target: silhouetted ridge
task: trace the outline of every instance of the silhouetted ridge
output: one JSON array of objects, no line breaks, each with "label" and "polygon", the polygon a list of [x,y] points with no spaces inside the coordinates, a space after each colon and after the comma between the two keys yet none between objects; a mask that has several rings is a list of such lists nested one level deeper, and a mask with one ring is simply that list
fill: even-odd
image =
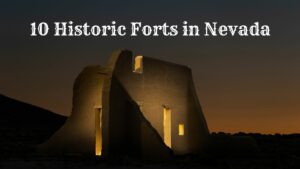
[{"label": "silhouetted ridge", "polygon": [[45,141],[66,122],[67,117],[59,115],[47,110],[19,101],[9,98],[3,95],[0,95],[0,148],[1,156],[20,154],[20,152],[28,151],[28,150]]}]

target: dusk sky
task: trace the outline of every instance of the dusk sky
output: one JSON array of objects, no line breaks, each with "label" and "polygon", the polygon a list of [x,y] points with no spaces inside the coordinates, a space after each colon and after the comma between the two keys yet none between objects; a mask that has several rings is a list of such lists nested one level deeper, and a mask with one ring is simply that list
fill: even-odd
[{"label": "dusk sky", "polygon": [[[300,133],[300,1],[294,0],[271,0],[265,1],[259,0],[243,1],[239,0],[181,1],[172,0],[158,1],[125,0],[109,1],[67,1],[51,0],[41,1],[1,0],[0,5],[0,94],[42,107],[63,115],[70,115],[72,104],[72,90],[74,80],[86,65],[104,65],[112,52],[117,49],[129,49],[135,53],[189,66],[192,69],[199,99],[205,115],[210,131],[238,132],[283,133]],[[250,25],[257,21],[270,26],[271,32],[271,37],[179,37],[87,37],[55,37],[51,35],[44,37],[31,37],[30,22],[46,22],[50,25],[55,21],[72,21],[79,24],[86,22],[99,25],[108,24],[113,20],[121,24],[127,24],[134,21],[140,21],[149,25],[166,23],[179,25],[185,20],[192,24],[203,25],[203,22],[218,22],[222,24],[241,24]]]}]

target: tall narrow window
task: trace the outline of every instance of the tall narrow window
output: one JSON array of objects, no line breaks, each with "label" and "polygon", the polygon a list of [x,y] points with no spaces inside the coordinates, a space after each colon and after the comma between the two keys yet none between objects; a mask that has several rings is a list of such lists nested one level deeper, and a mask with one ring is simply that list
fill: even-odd
[{"label": "tall narrow window", "polygon": [[171,148],[171,109],[165,106],[163,108],[163,123],[164,131],[163,133],[164,137],[164,141],[167,146]]},{"label": "tall narrow window", "polygon": [[95,108],[95,155],[97,156],[101,156],[102,152],[102,109],[100,108]]},{"label": "tall narrow window", "polygon": [[143,56],[139,55],[140,56],[136,56],[134,59],[133,72],[138,73],[142,73],[143,71]]},{"label": "tall narrow window", "polygon": [[184,124],[183,123],[179,123],[178,128],[178,135],[180,136],[184,136]]}]

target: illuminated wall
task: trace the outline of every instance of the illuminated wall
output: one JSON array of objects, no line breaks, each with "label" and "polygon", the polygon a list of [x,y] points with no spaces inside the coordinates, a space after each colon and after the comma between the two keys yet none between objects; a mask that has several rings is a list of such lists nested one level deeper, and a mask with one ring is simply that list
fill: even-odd
[{"label": "illuminated wall", "polygon": [[179,65],[143,56],[139,55],[135,58],[130,51],[115,51],[105,67],[97,66],[90,66],[84,69],[77,78],[74,85],[73,98],[73,107],[71,115],[61,129],[57,132],[45,143],[40,146],[39,150],[46,153],[53,152],[57,154],[75,154],[97,156],[134,156],[138,158],[159,159],[166,159],[173,153],[177,154],[196,153],[202,150],[208,137],[208,131],[204,117],[196,94],[190,69],[184,66]]},{"label": "illuminated wall", "polygon": [[[142,62],[143,68],[143,72],[136,73],[135,68],[135,56],[142,56],[139,54],[134,56],[131,52],[127,51],[121,56],[120,56],[116,64],[114,75],[119,79],[121,83],[136,103],[138,103],[141,108],[143,114],[146,118],[157,131],[168,147],[171,147],[175,154],[183,154],[202,151],[209,133],[205,119],[200,106],[193,82],[191,71],[188,67],[145,56],[142,57]],[[171,113],[169,118],[171,121],[167,124],[164,116],[165,112],[164,107],[169,109]],[[181,124],[181,130],[184,130],[184,134],[179,134],[179,126]],[[170,129],[170,133],[166,130]]]},{"label": "illuminated wall", "polygon": [[[75,154],[96,155],[96,139],[97,143],[98,154],[102,151],[101,148],[102,141],[101,136],[99,132],[100,126],[99,127],[100,121],[96,121],[100,115],[102,104],[102,90],[106,75],[98,73],[106,71],[103,67],[99,66],[89,66],[84,69],[79,75],[76,79],[73,89],[73,106],[71,115],[63,126],[46,142],[39,146],[39,151],[43,153],[50,154],[70,154],[77,155]],[[96,130],[98,133],[96,136]]]}]

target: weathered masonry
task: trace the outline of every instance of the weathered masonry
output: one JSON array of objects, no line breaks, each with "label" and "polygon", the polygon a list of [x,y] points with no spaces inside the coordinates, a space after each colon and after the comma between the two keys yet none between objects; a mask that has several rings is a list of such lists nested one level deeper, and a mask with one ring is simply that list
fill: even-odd
[{"label": "weathered masonry", "polygon": [[172,154],[179,155],[201,152],[205,146],[209,133],[205,119],[199,103],[193,82],[191,71],[188,67],[140,55],[134,57],[131,51],[125,50],[114,52],[108,62],[105,66],[89,66],[84,69],[77,78],[74,85],[73,104],[72,114],[63,127],[59,130],[45,143],[39,146],[40,151],[51,154],[75,154],[97,156],[107,156],[124,155],[154,159],[157,158],[162,159],[170,157]]}]

